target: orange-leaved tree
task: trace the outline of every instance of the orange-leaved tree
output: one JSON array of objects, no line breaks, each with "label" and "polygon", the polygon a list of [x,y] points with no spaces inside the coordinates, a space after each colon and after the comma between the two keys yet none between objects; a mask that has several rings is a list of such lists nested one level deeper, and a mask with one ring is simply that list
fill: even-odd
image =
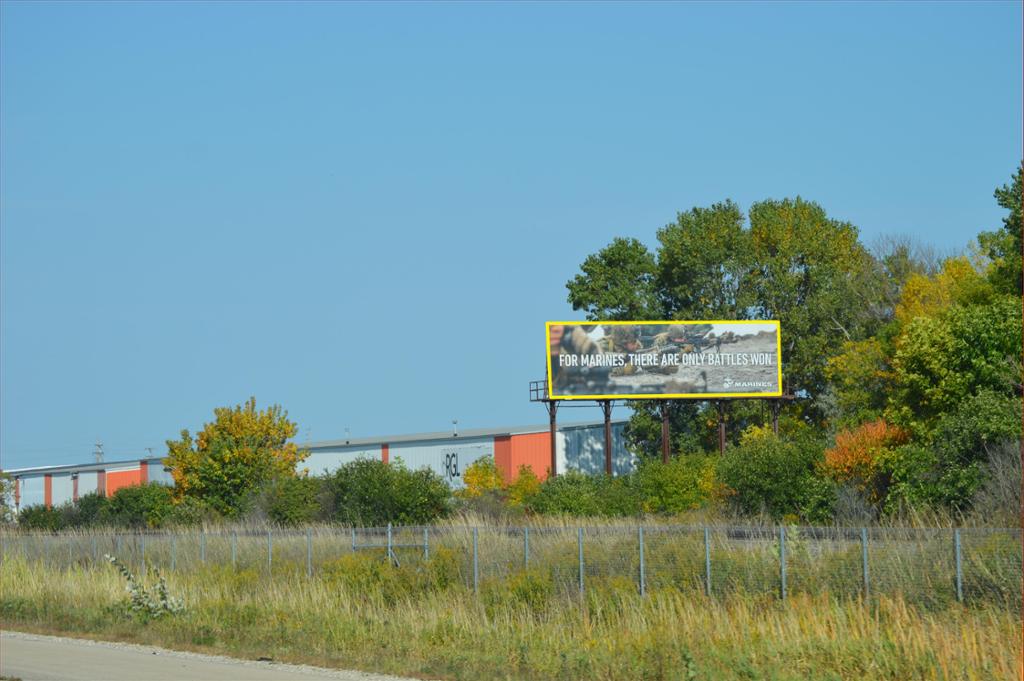
[{"label": "orange-leaved tree", "polygon": [[829,476],[838,482],[852,484],[872,503],[879,503],[884,500],[889,482],[885,464],[885,457],[894,448],[908,441],[909,435],[906,431],[881,419],[862,424],[851,430],[837,433],[835,446],[826,450],[824,467]]},{"label": "orange-leaved tree", "polygon": [[286,411],[276,404],[264,410],[258,410],[253,396],[242,406],[215,408],[215,421],[205,424],[194,440],[187,429],[181,432],[181,440],[167,440],[168,455],[164,462],[174,478],[176,499],[191,497],[199,499],[224,516],[237,516],[248,495],[273,478],[295,476],[296,466],[309,454],[288,441],[298,433],[298,425],[288,420]]}]

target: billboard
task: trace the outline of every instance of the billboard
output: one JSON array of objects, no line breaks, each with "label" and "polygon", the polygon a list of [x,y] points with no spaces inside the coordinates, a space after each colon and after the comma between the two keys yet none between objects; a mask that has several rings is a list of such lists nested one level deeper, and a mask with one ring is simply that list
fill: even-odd
[{"label": "billboard", "polygon": [[748,321],[639,321],[546,322],[548,398],[569,400],[749,397],[772,397],[782,395],[780,326],[777,320],[752,320]]}]

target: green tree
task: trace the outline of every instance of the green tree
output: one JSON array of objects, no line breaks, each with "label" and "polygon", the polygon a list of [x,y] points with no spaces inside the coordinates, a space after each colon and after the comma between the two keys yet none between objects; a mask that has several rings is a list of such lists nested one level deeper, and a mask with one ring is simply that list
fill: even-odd
[{"label": "green tree", "polygon": [[988,305],[954,306],[934,317],[917,317],[908,324],[898,340],[893,361],[893,387],[887,411],[888,419],[920,436],[926,435],[940,416],[954,411],[961,402],[986,390],[1008,397],[1020,394],[1020,363],[1018,358],[1022,341],[1022,331],[1019,300],[1004,296]]},{"label": "green tree", "polygon": [[677,214],[677,220],[659,230],[657,293],[661,303],[662,319],[744,319],[748,317],[747,301],[743,299],[745,278],[751,267],[750,233],[744,229],[744,215],[737,205],[730,200],[705,208],[695,207],[686,212]]},{"label": "green tree", "polygon": [[298,431],[297,425],[288,420],[286,412],[276,405],[264,410],[257,410],[254,396],[242,406],[215,408],[215,421],[206,424],[194,440],[187,429],[182,431],[180,440],[167,440],[168,456],[163,462],[169,467],[175,482],[176,498],[197,497],[221,515],[228,517],[237,516],[253,492],[274,478],[295,476],[297,465],[309,455],[289,441]]},{"label": "green tree", "polygon": [[1012,176],[1010,183],[996,189],[994,195],[999,206],[1010,212],[1003,218],[1002,228],[992,232],[982,232],[977,239],[981,249],[992,261],[990,279],[1000,292],[1018,296],[1022,295],[1022,212],[1022,201],[1024,162]]},{"label": "green tree", "polygon": [[833,425],[840,428],[851,428],[879,418],[884,412],[891,379],[891,368],[890,364],[891,344],[883,338],[877,336],[860,341],[848,341],[841,344],[842,351],[828,360],[826,364],[826,377],[830,383],[831,395],[835,401],[833,417]]},{"label": "green tree", "polygon": [[812,416],[820,417],[814,400],[826,387],[825,365],[844,341],[859,340],[865,336],[865,301],[858,297],[865,292],[856,283],[874,267],[871,256],[859,241],[857,229],[851,224],[829,218],[820,205],[797,198],[778,201],[764,201],[753,205],[750,212],[750,232],[753,266],[743,284],[753,317],[781,320],[783,377],[789,392],[804,394],[812,399],[801,402],[811,407]]},{"label": "green tree", "polygon": [[581,267],[582,272],[568,282],[569,300],[575,310],[584,310],[590,319],[620,320],[643,320],[659,314],[656,290],[654,286],[656,266],[654,257],[643,244],[634,239],[617,238],[598,253],[587,257]]},{"label": "green tree", "polygon": [[[826,414],[816,400],[827,388],[825,365],[845,341],[861,341],[892,309],[881,297],[887,289],[874,283],[891,269],[902,273],[905,264],[896,257],[883,268],[860,243],[853,225],[830,218],[819,205],[798,198],[754,203],[746,227],[744,215],[735,203],[728,201],[679,213],[675,221],[658,231],[659,247],[655,255],[636,240],[616,239],[611,245],[586,259],[579,274],[567,284],[570,303],[593,319],[780,319],[782,324],[783,374],[788,391],[810,398],[792,408],[819,424]],[[709,442],[708,424],[717,418],[706,405],[670,409],[670,422],[676,451],[687,450],[697,442]],[[635,411],[628,435],[645,454],[655,454],[660,436],[660,416],[655,405],[640,401],[629,404]],[[760,419],[760,410],[739,406],[729,409],[735,421],[730,433]]]}]

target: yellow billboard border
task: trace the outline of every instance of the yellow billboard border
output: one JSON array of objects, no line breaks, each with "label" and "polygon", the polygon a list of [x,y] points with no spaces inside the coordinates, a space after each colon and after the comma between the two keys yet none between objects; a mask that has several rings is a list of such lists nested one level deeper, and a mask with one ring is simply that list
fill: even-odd
[{"label": "yellow billboard border", "polygon": [[[725,398],[769,398],[782,396],[781,343],[781,320],[664,320],[662,321],[547,321],[545,325],[546,335],[547,376],[546,378],[548,400],[597,400],[620,399],[651,400],[681,398],[711,400]],[[550,339],[550,325],[571,325],[575,326],[590,325],[671,325],[673,324],[775,324],[776,330],[778,392],[736,393],[683,393],[677,394],[663,393],[594,395],[578,396],[553,396]]]}]

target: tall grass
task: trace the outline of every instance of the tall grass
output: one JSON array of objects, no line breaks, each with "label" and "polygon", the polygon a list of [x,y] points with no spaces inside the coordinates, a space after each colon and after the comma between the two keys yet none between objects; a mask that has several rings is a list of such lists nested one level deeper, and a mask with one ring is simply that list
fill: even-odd
[{"label": "tall grass", "polygon": [[639,597],[631,581],[598,580],[582,595],[557,592],[543,574],[521,569],[502,579],[484,578],[476,595],[454,577],[460,568],[451,552],[440,549],[422,564],[398,567],[370,553],[346,555],[325,563],[312,579],[284,570],[269,577],[256,569],[209,565],[167,575],[171,593],[185,598],[186,612],[143,624],[120,607],[126,593],[120,576],[108,566],[45,567],[14,556],[0,565],[0,621],[4,627],[68,633],[295,662],[449,679],[1016,679],[1021,664],[1020,615],[992,605],[921,610],[900,597],[881,596],[869,602],[823,593],[798,593],[782,604],[772,596],[731,594],[710,600],[698,592],[662,585]]},{"label": "tall grass", "polygon": [[[390,532],[394,559],[401,565],[416,568],[441,549],[451,555],[453,579],[468,588],[485,580],[506,580],[527,568],[558,593],[573,593],[580,589],[579,527],[583,527],[582,579],[585,588],[610,580],[622,586],[674,587],[685,593],[708,593],[716,598],[733,594],[775,596],[782,592],[780,528],[771,526],[673,525],[655,522],[589,519],[584,525],[570,518],[532,519],[520,525],[478,527],[473,517],[451,520],[430,528],[393,528]],[[327,526],[291,529],[249,526],[163,531],[146,534],[92,530],[51,535],[27,534],[2,535],[5,553],[55,567],[96,565],[107,552],[133,566],[154,565],[169,573],[199,570],[214,565],[249,571],[263,579],[272,575],[318,573],[333,561],[355,552],[383,556],[388,545],[388,528],[361,529]],[[786,585],[787,594],[828,592],[838,597],[898,595],[912,605],[940,609],[957,599],[954,528],[865,527],[867,575],[865,586],[865,549],[860,528],[813,528],[785,527]],[[967,604],[990,604],[1020,613],[1021,599],[1021,531],[984,528],[959,528],[961,554],[960,593]],[[644,528],[644,564],[640,563],[640,528]]]}]

